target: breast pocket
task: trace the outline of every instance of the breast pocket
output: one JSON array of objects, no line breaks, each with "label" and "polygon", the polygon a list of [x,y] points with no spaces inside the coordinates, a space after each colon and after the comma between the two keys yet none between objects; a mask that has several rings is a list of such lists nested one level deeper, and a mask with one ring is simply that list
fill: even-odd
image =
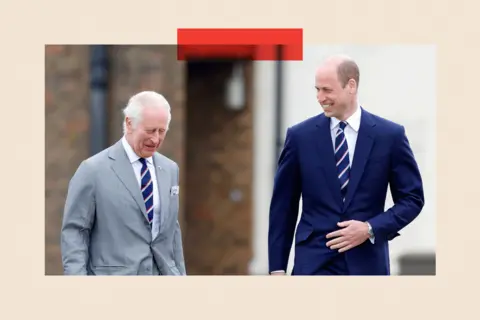
[{"label": "breast pocket", "polygon": [[170,208],[170,209],[172,213],[177,213],[179,208],[179,193],[178,186],[174,186],[170,188],[169,196]]}]

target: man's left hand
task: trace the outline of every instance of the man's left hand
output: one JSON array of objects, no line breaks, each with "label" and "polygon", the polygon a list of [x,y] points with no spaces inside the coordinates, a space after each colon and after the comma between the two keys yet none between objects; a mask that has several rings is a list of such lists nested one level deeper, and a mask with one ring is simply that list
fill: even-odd
[{"label": "man's left hand", "polygon": [[338,223],[339,227],[344,228],[330,233],[326,237],[327,239],[334,238],[326,243],[329,248],[333,250],[337,250],[337,248],[339,252],[344,252],[361,244],[369,238],[368,227],[367,223],[355,220],[351,220]]}]

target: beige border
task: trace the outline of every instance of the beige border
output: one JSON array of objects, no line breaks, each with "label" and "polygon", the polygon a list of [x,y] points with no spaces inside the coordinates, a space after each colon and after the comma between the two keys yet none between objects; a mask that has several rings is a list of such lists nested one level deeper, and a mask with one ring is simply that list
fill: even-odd
[{"label": "beige border", "polygon": [[[380,1],[278,1],[274,3],[251,0],[238,1],[236,5],[222,0],[202,1],[137,1],[123,5],[117,1],[103,1],[66,3],[58,0],[2,4],[2,83],[5,115],[1,126],[4,151],[2,159],[3,200],[2,217],[2,289],[6,291],[2,306],[6,319],[25,319],[45,316],[49,319],[83,318],[130,319],[167,318],[194,318],[202,315],[206,318],[280,318],[379,318],[400,319],[409,316],[458,318],[475,311],[473,284],[477,274],[478,257],[476,244],[480,217],[475,195],[478,185],[478,170],[460,157],[468,150],[474,160],[478,149],[476,118],[479,114],[478,97],[478,69],[475,63],[480,55],[477,21],[479,5],[462,1],[434,3],[408,0],[392,2]],[[438,170],[439,174],[438,201],[438,276],[429,278],[411,277],[371,278],[270,278],[266,277],[102,278],[44,277],[43,249],[44,229],[44,141],[43,137],[44,67],[43,44],[51,43],[175,43],[176,27],[214,26],[225,27],[227,21],[231,27],[305,27],[305,43],[376,43],[425,42],[438,44]]]}]

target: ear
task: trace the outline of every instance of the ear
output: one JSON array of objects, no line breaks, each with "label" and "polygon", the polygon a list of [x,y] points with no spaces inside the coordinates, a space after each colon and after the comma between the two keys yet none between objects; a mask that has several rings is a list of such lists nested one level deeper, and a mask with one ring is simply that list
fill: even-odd
[{"label": "ear", "polygon": [[347,84],[349,91],[350,94],[352,94],[356,92],[357,88],[357,84],[355,80],[353,79],[349,79],[348,83]]},{"label": "ear", "polygon": [[132,119],[128,117],[126,117],[125,120],[127,132],[131,132],[133,128],[133,126]]}]

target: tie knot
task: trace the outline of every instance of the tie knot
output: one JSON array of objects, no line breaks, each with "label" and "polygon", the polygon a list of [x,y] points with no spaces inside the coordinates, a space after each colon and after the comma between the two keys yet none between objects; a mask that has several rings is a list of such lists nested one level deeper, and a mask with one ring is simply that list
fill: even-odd
[{"label": "tie knot", "polygon": [[341,121],[339,125],[342,130],[344,130],[347,124],[345,121]]},{"label": "tie knot", "polygon": [[145,166],[146,165],[146,161],[145,158],[139,158],[140,163]]}]

